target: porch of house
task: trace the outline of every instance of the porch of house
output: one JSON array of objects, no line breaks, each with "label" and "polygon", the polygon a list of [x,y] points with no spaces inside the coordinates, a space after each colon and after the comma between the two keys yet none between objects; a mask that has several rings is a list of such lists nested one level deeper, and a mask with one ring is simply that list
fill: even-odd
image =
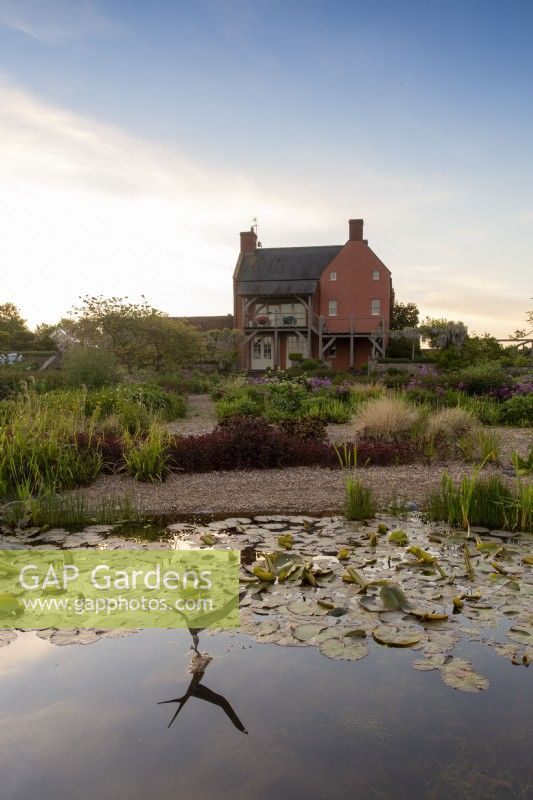
[{"label": "porch of house", "polygon": [[241,367],[253,371],[263,371],[269,369],[285,369],[291,367],[290,355],[298,353],[304,359],[310,358],[324,361],[337,371],[364,366],[367,362],[385,354],[385,333],[382,320],[375,317],[367,318],[358,318],[353,315],[348,319],[327,319],[313,311],[312,297],[298,296],[263,299],[254,295],[243,300],[242,319],[245,336],[245,342],[242,353]]},{"label": "porch of house", "polygon": [[248,334],[243,350],[241,367],[253,371],[262,371],[270,369],[287,369],[295,363],[290,357],[294,354],[301,354],[302,359],[315,359],[324,361],[335,371],[346,371],[352,368],[359,368],[371,361],[384,354],[383,333],[340,333],[330,334],[326,332],[318,333],[295,329],[287,330],[262,328]]}]

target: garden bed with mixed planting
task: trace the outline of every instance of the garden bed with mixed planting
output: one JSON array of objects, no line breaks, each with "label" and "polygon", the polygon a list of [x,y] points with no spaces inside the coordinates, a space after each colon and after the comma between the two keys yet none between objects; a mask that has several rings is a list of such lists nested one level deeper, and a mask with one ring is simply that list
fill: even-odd
[{"label": "garden bed with mixed planting", "polygon": [[411,376],[392,370],[378,378],[340,375],[320,376],[299,375],[291,377],[282,372],[253,378],[241,376],[215,386],[212,393],[215,400],[219,421],[232,416],[261,415],[274,422],[291,417],[317,417],[331,423],[345,423],[350,421],[369,400],[387,397],[396,397],[418,408],[421,413],[459,407],[485,425],[533,426],[533,376],[523,373],[514,375],[497,367],[482,366],[460,371],[440,374],[428,370]]},{"label": "garden bed with mixed planting", "polygon": [[[418,474],[417,483],[434,486],[443,464],[466,462],[482,464],[501,476],[531,473],[532,463],[527,434],[501,467],[500,438],[495,430],[482,425],[472,403],[506,404],[508,399],[484,399],[453,389],[434,393],[434,404],[380,384],[343,381],[337,384],[326,378],[286,379],[283,375],[270,378],[253,379],[237,378],[218,384],[213,391],[219,423],[209,430],[207,401],[202,406],[204,432],[184,436],[175,420],[185,416],[186,401],[172,390],[153,385],[124,384],[100,389],[61,390],[39,393],[32,389],[0,402],[0,496],[13,520],[39,517],[38,506],[61,491],[93,484],[105,496],[123,485],[135,502],[159,495],[168,503],[168,491],[158,489],[162,481],[170,480],[170,489],[193,485],[195,473],[217,473],[205,486],[210,497],[208,509],[217,504],[217,494],[237,487],[237,494],[221,510],[242,506],[239,497],[262,483],[267,485],[267,495],[261,486],[256,507],[272,509],[281,501],[284,509],[306,508],[308,491],[314,492],[308,507],[314,511],[337,510],[344,491],[345,470],[368,468],[373,485],[383,482],[388,501],[397,491],[412,501],[404,479]],[[254,477],[258,470],[284,470],[279,481],[275,475]],[[449,391],[462,402],[455,405],[442,404]],[[157,484],[157,490],[144,491],[141,482]],[[247,473],[240,479],[227,478],[235,470]],[[406,465],[410,467],[407,473],[392,474]],[[529,402],[532,393],[516,395]],[[390,468],[391,473],[376,473],[379,468]],[[335,442],[328,427],[334,425]],[[291,503],[287,495],[292,491],[295,495]],[[221,481],[231,481],[222,489]]]}]

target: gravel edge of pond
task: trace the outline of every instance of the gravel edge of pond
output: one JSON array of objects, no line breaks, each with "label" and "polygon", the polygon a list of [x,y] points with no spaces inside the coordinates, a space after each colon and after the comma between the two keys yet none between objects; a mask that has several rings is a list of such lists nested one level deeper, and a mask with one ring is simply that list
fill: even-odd
[{"label": "gravel edge of pond", "polygon": [[[328,514],[343,512],[346,479],[354,470],[327,469],[318,467],[301,467],[296,468],[172,474],[162,484],[141,483],[126,475],[101,476],[94,484],[79,490],[90,505],[101,501],[129,496],[143,513],[159,515],[206,513],[273,514],[287,513]],[[431,465],[416,463],[389,467],[370,467],[358,470],[358,476],[373,489],[379,505],[384,507],[399,498],[419,504],[423,503],[428,493],[439,485],[442,473],[446,469],[456,481],[473,468],[461,463]],[[496,474],[510,478],[503,470],[492,467],[484,470],[484,474]]]}]

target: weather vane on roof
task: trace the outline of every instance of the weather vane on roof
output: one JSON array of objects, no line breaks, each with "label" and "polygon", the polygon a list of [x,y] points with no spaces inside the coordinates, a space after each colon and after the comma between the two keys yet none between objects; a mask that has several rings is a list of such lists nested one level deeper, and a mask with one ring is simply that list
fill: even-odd
[{"label": "weather vane on roof", "polygon": [[[258,218],[254,217],[252,221],[252,224],[251,229],[256,232],[255,233],[257,238],[258,238]],[[257,241],[257,245],[255,245],[259,248],[263,246],[260,241]]]}]

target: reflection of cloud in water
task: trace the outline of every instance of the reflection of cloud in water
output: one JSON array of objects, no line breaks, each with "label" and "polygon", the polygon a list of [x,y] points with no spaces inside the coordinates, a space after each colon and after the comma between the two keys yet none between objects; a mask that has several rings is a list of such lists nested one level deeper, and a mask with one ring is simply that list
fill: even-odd
[{"label": "reflection of cloud in water", "polygon": [[16,673],[18,675],[25,670],[33,666],[35,662],[45,659],[52,656],[53,652],[48,643],[42,639],[38,638],[33,632],[23,633],[18,632],[17,639],[7,646],[0,648],[0,679]]}]

